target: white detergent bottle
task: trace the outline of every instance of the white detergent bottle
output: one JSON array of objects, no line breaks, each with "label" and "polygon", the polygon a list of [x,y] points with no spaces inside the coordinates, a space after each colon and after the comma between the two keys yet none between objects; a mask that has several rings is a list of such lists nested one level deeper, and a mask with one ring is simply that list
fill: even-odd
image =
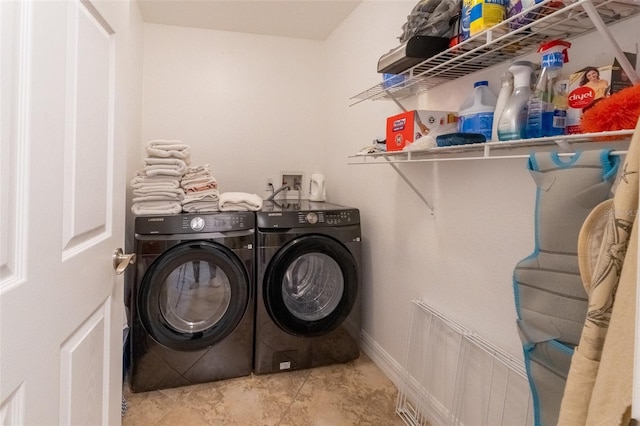
[{"label": "white detergent bottle", "polygon": [[475,133],[484,135],[486,140],[490,140],[497,99],[488,86],[488,81],[479,81],[474,84],[474,89],[461,105],[458,114],[458,131],[462,133]]},{"label": "white detergent bottle", "polygon": [[491,140],[494,141],[498,141],[498,124],[503,111],[506,104],[513,91],[513,75],[510,71],[505,71],[501,76],[501,88],[498,96],[495,110],[494,115]]},{"label": "white detergent bottle", "polygon": [[507,69],[514,75],[514,88],[513,92],[507,101],[498,122],[498,136],[500,141],[515,140],[526,138],[527,108],[528,103],[531,93],[531,78],[536,66],[532,63],[528,61],[519,61],[514,63]]}]

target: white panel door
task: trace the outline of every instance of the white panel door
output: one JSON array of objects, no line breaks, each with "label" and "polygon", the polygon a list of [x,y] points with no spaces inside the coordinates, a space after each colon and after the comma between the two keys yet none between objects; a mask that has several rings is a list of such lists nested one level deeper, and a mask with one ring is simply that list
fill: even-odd
[{"label": "white panel door", "polygon": [[109,23],[88,1],[0,1],[0,173],[0,425],[43,425],[66,424],[80,425],[119,424],[122,374],[122,281],[114,272],[111,255],[123,242],[125,171],[123,148],[114,131],[116,48],[116,36]]}]

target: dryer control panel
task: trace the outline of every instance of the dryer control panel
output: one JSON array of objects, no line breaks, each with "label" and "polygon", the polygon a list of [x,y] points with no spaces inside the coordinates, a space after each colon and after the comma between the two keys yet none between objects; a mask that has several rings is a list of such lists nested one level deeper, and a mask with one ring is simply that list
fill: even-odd
[{"label": "dryer control panel", "polygon": [[283,211],[272,211],[268,212],[264,211],[258,212],[257,217],[258,228],[268,229],[283,228],[308,227],[330,227],[356,225],[360,223],[359,209],[350,209],[338,210]]},{"label": "dryer control panel", "polygon": [[359,220],[355,221],[356,212],[352,210],[345,210],[341,211],[322,211],[298,212],[298,224],[308,224],[312,225],[319,224],[324,224],[334,226],[350,225],[355,223],[359,223]]}]

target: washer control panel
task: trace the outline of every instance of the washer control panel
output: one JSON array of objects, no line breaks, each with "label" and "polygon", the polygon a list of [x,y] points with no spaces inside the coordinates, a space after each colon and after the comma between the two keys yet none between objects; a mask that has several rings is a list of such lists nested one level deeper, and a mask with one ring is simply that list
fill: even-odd
[{"label": "washer control panel", "polygon": [[253,229],[255,225],[255,214],[252,212],[222,212],[218,213],[186,214],[181,214],[161,216],[140,216],[136,217],[135,226],[135,233],[143,235],[161,235],[182,234],[205,233],[232,231],[237,231]]}]

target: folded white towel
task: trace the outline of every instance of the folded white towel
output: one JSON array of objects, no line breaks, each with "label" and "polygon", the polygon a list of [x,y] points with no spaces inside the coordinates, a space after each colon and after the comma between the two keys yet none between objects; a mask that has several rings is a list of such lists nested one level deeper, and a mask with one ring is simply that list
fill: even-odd
[{"label": "folded white towel", "polygon": [[175,201],[180,202],[184,199],[184,195],[179,195],[171,193],[153,193],[134,197],[132,201],[134,203],[156,201]]},{"label": "folded white towel", "polygon": [[253,194],[242,192],[225,192],[220,194],[219,201],[219,207],[221,211],[256,211],[261,209],[263,201],[257,194]]},{"label": "folded white towel", "polygon": [[135,215],[143,215],[166,214],[176,214],[182,212],[182,207],[180,202],[171,202],[166,201],[162,202],[151,202],[133,203],[131,210]]},{"label": "folded white towel", "polygon": [[211,175],[212,171],[209,165],[205,164],[206,165],[193,166],[189,166],[185,174],[185,178],[190,178],[196,176],[207,175]]},{"label": "folded white towel", "polygon": [[184,160],[177,158],[164,158],[148,157],[143,159],[144,166],[162,165],[166,165],[182,169],[186,172],[187,169],[187,165]]},{"label": "folded white towel", "polygon": [[211,212],[215,212],[219,211],[219,203],[216,201],[206,202],[208,201],[195,201],[182,206],[183,211],[189,213]]},{"label": "folded white towel", "polygon": [[176,197],[180,199],[184,198],[184,190],[181,188],[171,188],[151,186],[142,186],[144,187],[137,188],[133,190],[133,196],[148,196],[152,195],[171,196]]},{"label": "folded white towel", "polygon": [[217,189],[213,189],[215,190],[211,190],[195,192],[185,194],[185,195],[182,201],[183,205],[191,202],[200,201],[214,201],[218,202],[220,197],[219,198],[219,193]]},{"label": "folded white towel", "polygon": [[185,160],[188,164],[190,161],[190,156],[191,150],[189,146],[178,140],[152,140],[147,143],[146,152],[151,157],[163,157],[161,158],[170,157],[179,158]]},{"label": "folded white towel", "polygon": [[192,175],[191,177],[187,177],[187,175],[184,175],[181,180],[181,183],[183,187],[187,185],[193,184],[206,183],[212,182],[217,183],[217,181],[212,174],[205,174],[201,175]]},{"label": "folded white towel", "polygon": [[186,167],[182,167],[179,165],[170,165],[148,165],[144,167],[144,173],[148,176],[153,176],[164,175],[173,176],[181,178],[184,174]]},{"label": "folded white towel", "polygon": [[145,176],[142,172],[138,172],[138,175],[132,179],[130,183],[131,187],[135,189],[144,187],[147,188],[155,187],[164,189],[165,188],[180,188],[180,181],[177,177],[173,176],[160,175],[156,176]]}]

